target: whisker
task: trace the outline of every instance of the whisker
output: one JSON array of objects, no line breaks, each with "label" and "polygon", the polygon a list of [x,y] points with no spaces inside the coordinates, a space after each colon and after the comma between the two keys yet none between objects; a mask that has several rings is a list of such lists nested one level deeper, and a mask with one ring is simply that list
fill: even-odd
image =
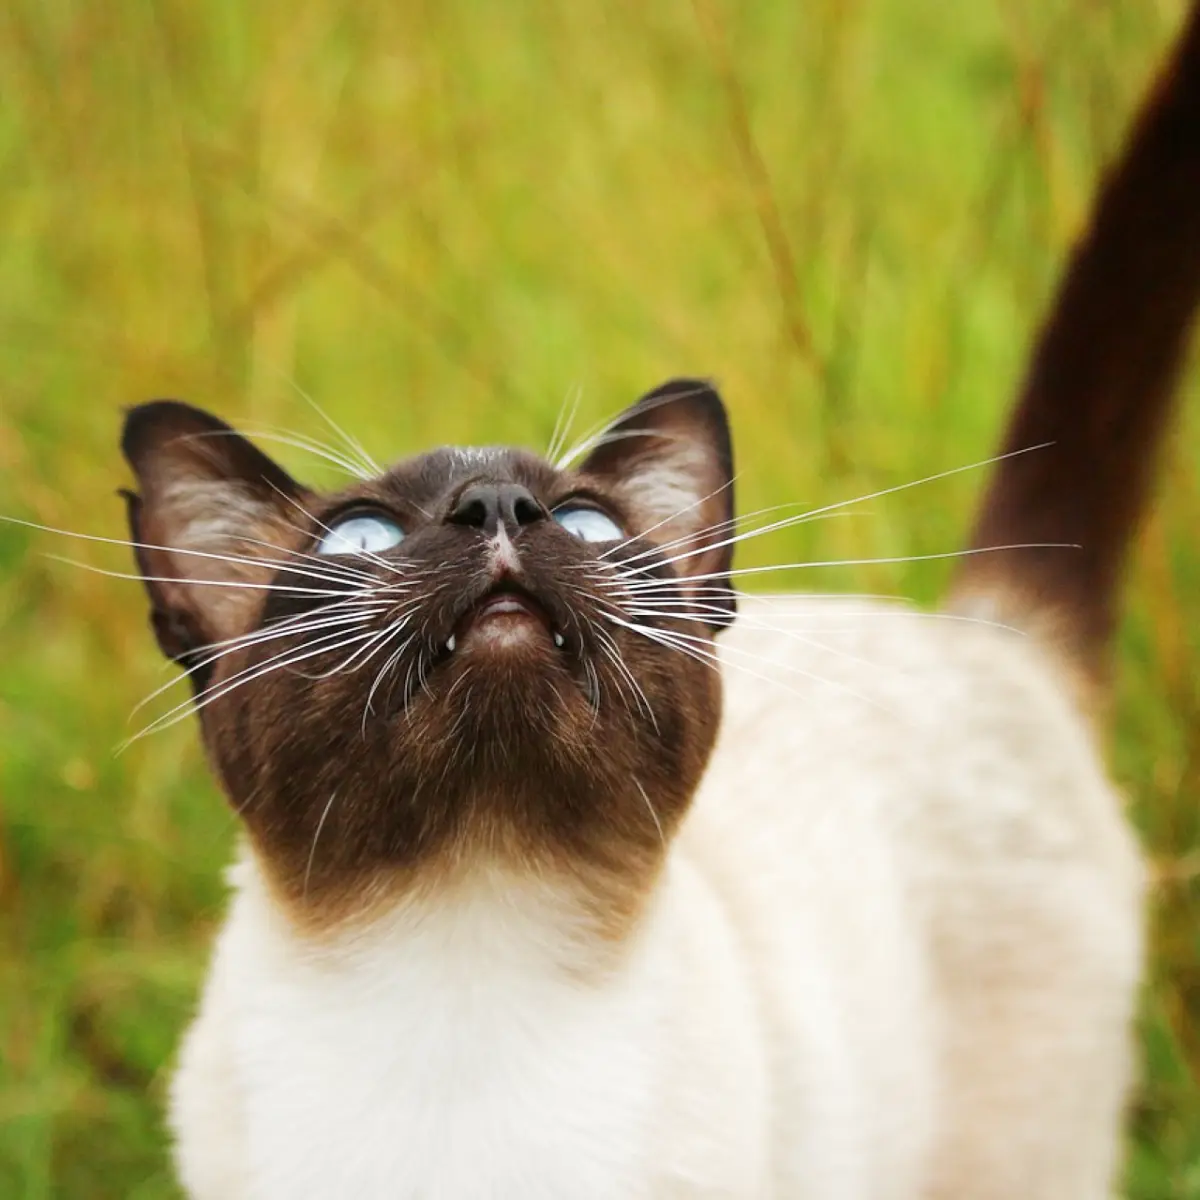
[{"label": "whisker", "polygon": [[639,780],[634,778],[633,782],[641,795],[656,827],[660,841],[664,849],[666,848],[666,841],[664,832],[658,816],[643,786]]},{"label": "whisker", "polygon": [[345,660],[328,671],[311,675],[303,672],[304,677],[313,680],[327,679],[350,670],[354,663],[362,659],[361,665],[365,665],[382,647],[395,631],[395,624],[402,628],[406,626],[414,608],[411,608],[398,616],[395,623],[376,633],[365,645],[358,648]]},{"label": "whisker", "polygon": [[316,829],[307,862],[304,876],[302,893],[305,900],[307,898],[310,875],[313,864],[319,838],[325,822],[335,801],[337,793],[333,791],[323,810]]},{"label": "whisker", "polygon": [[[655,531],[705,503],[723,491],[733,487],[738,477],[735,475],[725,483],[710,492],[631,537],[625,539],[597,556],[601,560],[606,560],[635,541],[647,537]],[[688,540],[693,537],[735,524],[739,518],[735,517],[708,526],[694,534],[658,546],[655,550],[660,550]],[[627,561],[634,561],[644,555],[638,555]]]},{"label": "whisker", "polygon": [[131,717],[160,695],[190,678],[193,672],[217,662],[238,650],[267,643],[280,638],[304,635],[330,628],[337,628],[360,623],[388,609],[385,604],[358,611],[347,612],[302,624],[291,625],[285,624],[269,626],[238,637],[210,644],[205,647],[205,657],[189,665],[184,672],[175,676],[136,704],[130,713]]},{"label": "whisker", "polygon": [[[312,566],[306,566],[314,575],[321,576],[326,574],[336,579],[368,581],[374,583],[378,576],[360,568],[352,566],[341,559],[348,556],[314,554],[298,551],[290,551],[290,556]],[[239,535],[234,540],[247,545],[259,546],[277,551],[281,548],[271,542]],[[307,535],[308,531],[290,522],[286,522],[287,526],[296,532]],[[286,569],[300,571],[289,565]],[[264,561],[256,558],[250,561]]]},{"label": "whisker", "polygon": [[[687,544],[712,533],[732,529],[757,516],[795,506],[788,504],[781,504],[722,521],[686,534],[665,543],[660,543],[627,558],[614,562],[607,558],[608,551],[596,557],[604,563],[617,569],[626,568],[644,559],[667,553],[679,546]],[[687,554],[665,558],[663,563],[669,563],[786,528],[820,521],[867,515],[860,512],[804,512],[769,524],[739,531],[726,541],[709,542]],[[637,538],[632,538],[621,544],[626,545]]]},{"label": "whisker", "polygon": [[339,627],[316,638],[307,638],[298,646],[285,647],[264,661],[249,664],[225,679],[213,682],[194,696],[177,704],[159,717],[157,721],[176,716],[186,716],[202,707],[211,699],[216,699],[246,682],[250,682],[275,668],[291,665],[291,661],[301,661],[301,657],[291,658],[299,651],[305,652],[302,657],[308,657],[307,651],[311,649],[314,653],[335,652],[341,647],[373,635],[370,629],[349,639],[345,637],[355,626]]},{"label": "whisker", "polygon": [[[609,613],[601,613],[607,620],[666,647],[686,654],[703,663],[719,673],[721,663],[718,656],[714,653],[702,655],[693,647],[670,640],[669,631],[661,630],[635,622],[628,621]],[[793,695],[800,695],[794,691]]]},{"label": "whisker", "polygon": [[[199,578],[161,576],[111,570],[58,555],[47,554],[48,559],[102,576],[131,581],[218,587],[237,590],[267,591],[291,595],[305,595],[335,598],[347,596],[345,590],[311,588],[294,585]],[[382,589],[373,589],[368,595]]]},{"label": "whisker", "polygon": [[[904,668],[882,665],[852,653],[829,645],[815,638],[805,636],[805,631],[781,628],[751,617],[742,617],[742,621],[751,628],[771,633],[786,640],[818,650],[838,659],[869,668],[881,674],[886,671],[897,672],[904,674],[910,673]],[[662,612],[655,609],[636,608],[625,610],[633,617],[644,616],[709,625],[713,616],[725,616],[725,610],[712,606],[703,606],[709,615],[692,612]],[[746,653],[735,647],[734,651]]]},{"label": "whisker", "polygon": [[[1006,551],[1030,549],[1082,549],[1078,543],[1039,542],[970,547],[952,551],[923,554],[840,560],[814,560],[736,569],[725,572],[705,573],[674,580],[677,587],[681,583],[761,574],[789,570],[836,567],[899,564],[952,559]],[[669,558],[666,563],[677,561]],[[692,556],[683,554],[680,558]]]},{"label": "whisker", "polygon": [[349,450],[372,475],[378,476],[384,473],[383,469],[366,450],[358,440],[348,433],[326,413],[310,394],[300,387],[296,380],[277,368],[272,368],[317,414],[337,436],[341,438]]},{"label": "whisker", "polygon": [[[556,468],[562,470],[584,454],[604,443],[603,439],[623,417],[622,413],[601,422],[586,433],[579,443],[555,462]],[[666,394],[647,402],[642,410],[643,414],[654,410],[666,404],[702,394],[709,389],[705,386],[699,386],[695,388]],[[646,436],[651,431],[634,431],[625,436]],[[613,441],[620,440],[620,435],[612,437]]]},{"label": "whisker", "polygon": [[545,456],[547,460],[553,462],[561,450],[561,445],[568,437],[582,397],[582,387],[578,384],[569,390],[559,410]]},{"label": "whisker", "polygon": [[[777,679],[752,670],[739,662],[733,662],[717,654],[710,639],[697,637],[672,630],[655,629],[635,622],[624,621],[605,614],[610,619],[641,635],[676,649],[694,651],[693,656],[703,658],[717,671],[723,665],[783,688],[791,694],[804,698],[802,694],[787,686]],[[782,664],[726,644],[724,650],[727,655],[732,653],[808,679],[815,683],[838,690],[882,711],[892,712],[887,706],[835,680],[831,680],[792,664]]]},{"label": "whisker", "polygon": [[[966,472],[993,465],[1004,460],[1050,447],[1053,442],[1044,442],[944,471],[821,507],[791,518],[786,518],[715,544],[708,544],[696,550],[667,559],[667,563],[678,561],[719,548],[797,524],[801,524],[810,519],[867,501],[894,494]],[[864,565],[873,561],[894,561],[890,560],[864,560],[860,563],[844,565]]]},{"label": "whisker", "polygon": [[[727,546],[732,546],[781,529],[820,519],[851,514],[820,512],[785,519],[751,530],[739,533],[729,538],[713,543],[707,543],[701,547],[667,557],[657,562],[658,566],[670,565]],[[1045,548],[1080,548],[1076,543],[1045,543],[1030,547],[1022,546],[1004,546],[982,547],[940,554],[932,557],[953,557],[959,554],[1006,549]],[[917,561],[916,555],[905,558],[897,559],[853,560],[835,563],[811,563],[808,565],[863,565],[873,562]],[[657,552],[651,549],[626,560],[621,564],[610,564],[618,569]]]},{"label": "whisker", "polygon": [[375,615],[387,611],[394,603],[386,589],[377,596],[373,595],[365,599],[354,596],[323,604],[302,612],[270,618],[257,628],[240,635],[207,644],[205,650],[236,649],[241,644],[252,642],[262,636],[270,636],[277,632],[283,633],[294,632],[305,627],[306,621],[317,621],[351,615]]},{"label": "whisker", "polygon": [[581,446],[559,459],[555,466],[559,470],[564,470],[583,453],[596,450],[603,446],[634,438],[654,438],[660,441],[684,443],[688,440],[684,435],[672,433],[668,431],[642,428],[631,428],[605,434]]},{"label": "whisker", "polygon": [[1007,460],[1052,447],[1055,443],[1051,441],[1045,441],[936,473],[898,485],[892,486],[843,501],[836,502],[811,511],[810,515],[815,515],[886,496],[895,494],[947,478],[988,467]]},{"label": "whisker", "polygon": [[599,713],[601,692],[599,675],[590,658],[583,658],[583,665],[588,684],[588,689],[592,710],[592,719],[590,728],[594,729]]},{"label": "whisker", "polygon": [[350,476],[364,481],[373,478],[373,474],[357,463],[329,447],[306,435],[291,432],[257,428],[243,428],[236,430],[211,430],[188,435],[189,439],[197,440],[203,438],[234,437],[251,438],[258,441],[267,441],[290,446],[311,454],[338,467]]},{"label": "whisker", "polygon": [[[366,724],[368,715],[373,713],[373,698],[378,688],[404,652],[412,643],[417,635],[413,634],[403,641],[385,661],[375,678],[368,692],[364,706],[361,728],[362,736],[366,737]],[[400,631],[405,627],[401,626]]]},{"label": "whisker", "polygon": [[177,706],[123,742],[117,752],[122,752],[137,741],[152,733],[159,732],[183,720],[237,689],[266,675],[320,654],[330,653],[375,636],[374,630],[346,637],[345,631],[340,630],[334,635],[307,643],[302,652],[293,654],[289,651],[285,651],[264,663],[245,670]]},{"label": "whisker", "polygon": [[58,555],[47,554],[48,559],[102,576],[131,581],[177,584],[192,586],[211,586],[239,590],[273,591],[281,594],[332,597],[344,597],[347,593],[343,590],[309,588],[291,585],[197,578],[157,576],[106,569]]},{"label": "whisker", "polygon": [[[931,612],[908,608],[889,611],[882,611],[870,609],[847,609],[833,613],[829,618],[845,618],[852,621],[864,619],[904,619],[949,621],[986,626],[1024,637],[1029,636],[1024,629],[995,620],[953,613]],[[729,616],[726,610],[714,605],[700,605],[688,599],[634,600],[639,606],[637,611],[672,619],[697,608],[714,615]],[[882,595],[830,595],[799,593],[768,597],[743,592],[736,595],[752,600],[771,599],[800,600],[806,605],[812,600],[848,600],[861,599],[888,602],[898,606],[910,603],[905,598]],[[788,631],[756,618],[738,616],[738,622],[753,621],[754,627],[766,629],[783,634]],[[838,628],[837,626],[823,625],[805,632],[820,632]],[[723,588],[718,593],[723,596],[728,594]]]},{"label": "whisker", "polygon": [[[652,598],[656,592],[682,600],[683,594],[727,599],[731,589],[723,586],[704,584],[693,586],[693,581],[703,577],[697,576],[680,577],[672,575],[660,579],[644,576],[639,573],[627,580],[608,576],[593,576],[592,582],[611,594],[626,593]],[[785,592],[747,591],[732,589],[735,596],[756,602],[764,602],[769,605],[793,604],[797,601],[839,603],[849,600],[870,601],[895,605],[908,605],[912,603],[906,596],[884,593],[801,592],[789,591]]]},{"label": "whisker", "polygon": [[[294,497],[289,495],[275,485],[270,483],[271,488],[282,498],[297,509],[311,522],[326,533],[333,533],[332,529],[319,520],[310,512]],[[403,576],[405,572],[395,564],[389,562],[377,554],[363,549],[356,552],[356,557],[360,557],[375,564],[388,573]]]},{"label": "whisker", "polygon": [[593,630],[600,642],[601,648],[617,670],[619,675],[629,682],[636,700],[645,713],[656,733],[660,733],[656,716],[643,689],[625,662],[615,641],[607,631],[593,623]]},{"label": "whisker", "polygon": [[[8,523],[42,532],[88,542],[118,546],[127,549],[140,549],[182,555],[241,566],[248,566],[257,568],[270,567],[302,573],[296,569],[295,564],[287,560],[267,559],[224,554],[89,534],[53,527],[17,518],[0,515],[0,522]],[[100,570],[69,559],[61,559],[69,564],[93,570]],[[193,580],[168,580],[168,582],[201,582]],[[141,574],[128,577],[136,579],[144,578]]]}]

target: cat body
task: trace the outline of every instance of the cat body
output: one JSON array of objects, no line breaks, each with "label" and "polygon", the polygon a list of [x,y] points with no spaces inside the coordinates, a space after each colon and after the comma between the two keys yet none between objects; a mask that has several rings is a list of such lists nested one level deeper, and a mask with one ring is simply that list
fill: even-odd
[{"label": "cat body", "polygon": [[[727,711],[709,773],[678,833],[650,912],[632,943],[598,945],[568,892],[496,875],[318,944],[293,934],[248,852],[233,872],[235,897],[200,1016],[187,1042],[173,1099],[184,1180],[196,1197],[700,1197],[874,1200],[961,1196],[1061,1200],[1105,1196],[1130,1069],[1127,1030],[1141,959],[1141,867],[1117,797],[1098,767],[1093,735],[1047,654],[1014,631],[847,599],[741,599],[741,621],[724,636]],[[753,654],[761,679],[736,669]]]},{"label": "cat body", "polygon": [[1099,1200],[1111,1194],[1130,1079],[1130,1027],[1142,957],[1142,868],[1102,762],[1099,734],[1121,572],[1148,494],[1200,291],[1200,6],[1195,8],[1097,203],[1042,332],[969,546],[939,615],[847,598],[752,599],[734,591],[733,449],[722,400],[705,381],[677,379],[653,391],[562,460],[510,448],[436,449],[325,495],[305,487],[214,416],[170,400],[131,411],[122,444],[139,489],[127,494],[131,533],[159,647],[187,671],[208,759],[244,829],[231,906],[172,1088],[170,1119],[181,1180],[193,1200],[717,1200]]}]

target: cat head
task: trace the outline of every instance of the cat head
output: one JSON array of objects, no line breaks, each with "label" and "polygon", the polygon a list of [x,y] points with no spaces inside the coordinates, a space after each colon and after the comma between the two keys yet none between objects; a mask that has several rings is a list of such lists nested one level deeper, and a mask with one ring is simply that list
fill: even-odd
[{"label": "cat head", "polygon": [[172,401],[151,402],[129,413],[121,445],[139,484],[127,497],[130,528],[160,648],[190,674],[207,754],[274,888],[306,920],[336,919],[382,898],[487,860],[594,881],[644,885],[652,879],[709,757],[721,711],[712,637],[735,616],[730,572],[733,501],[731,444],[723,404],[707,383],[678,379],[648,394],[593,439],[573,468],[513,448],[438,448],[330,495],[307,489],[229,426],[200,410]]}]

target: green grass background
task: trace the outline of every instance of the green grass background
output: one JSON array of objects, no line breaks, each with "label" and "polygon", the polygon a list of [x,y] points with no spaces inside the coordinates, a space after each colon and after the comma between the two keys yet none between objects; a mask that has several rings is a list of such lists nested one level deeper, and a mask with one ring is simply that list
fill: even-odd
[{"label": "green grass background", "polygon": [[[788,501],[831,502],[981,459],[992,451],[1029,342],[1098,178],[1183,10],[1179,0],[786,0],[540,1],[404,0],[393,4],[219,0],[10,0],[0,8],[0,513],[94,534],[124,535],[116,488],[127,481],[115,445],[121,407],[155,395],[180,395],[248,426],[328,436],[306,392],[384,459],[446,441],[547,443],[563,398],[579,389],[581,429],[674,372],[715,375],[732,408],[743,510]],[[167,1064],[194,997],[221,902],[233,822],[208,779],[190,722],[115,756],[135,702],[167,677],[149,638],[140,587],[61,564],[50,553],[124,571],[128,553],[0,525],[0,1198],[173,1196],[161,1117]],[[1141,539],[1123,633],[1112,760],[1155,869],[1152,960],[1142,1022],[1144,1080],[1132,1118],[1127,1194],[1140,1200],[1200,1197],[1200,715],[1198,699],[1200,369],[1192,369],[1187,416],[1166,462],[1161,503]],[[949,551],[959,546],[983,475],[969,473],[746,547],[741,564]],[[795,585],[936,598],[945,563],[795,572]],[[320,462],[284,446],[288,468],[318,484],[335,478]]]}]

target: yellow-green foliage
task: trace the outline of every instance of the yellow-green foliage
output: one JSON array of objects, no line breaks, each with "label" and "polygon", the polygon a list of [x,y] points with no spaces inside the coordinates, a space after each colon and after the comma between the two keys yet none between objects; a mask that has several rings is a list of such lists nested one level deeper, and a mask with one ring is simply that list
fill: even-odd
[{"label": "yellow-green foliage", "polygon": [[[120,407],[154,395],[181,395],[248,427],[330,435],[303,395],[310,394],[382,459],[447,441],[546,444],[564,397],[580,391],[580,429],[672,373],[709,373],[723,384],[735,424],[742,510],[788,501],[827,503],[975,461],[991,453],[1028,344],[1097,179],[1182,12],[1180,0],[925,0],[401,1],[355,5],[325,0],[7,0],[0,12],[0,513],[120,538]],[[166,678],[148,634],[140,586],[64,566],[49,553],[126,571],[128,552],[0,526],[0,1197],[171,1196],[160,1115],[165,1071],[219,912],[233,822],[208,779],[190,723],[115,754],[135,702]],[[1146,1080],[1134,1115],[1129,1192],[1140,1200],[1200,1196],[1200,926],[1200,731],[1196,696],[1200,502],[1194,414],[1172,444],[1158,511],[1142,538],[1121,647],[1114,760],[1156,869],[1153,955],[1143,1028]],[[745,548],[741,564],[940,553],[959,547],[982,476],[974,472],[906,492]],[[798,570],[771,583],[936,597],[946,563]],[[285,464],[316,483],[335,477],[321,462],[282,446]]]}]

